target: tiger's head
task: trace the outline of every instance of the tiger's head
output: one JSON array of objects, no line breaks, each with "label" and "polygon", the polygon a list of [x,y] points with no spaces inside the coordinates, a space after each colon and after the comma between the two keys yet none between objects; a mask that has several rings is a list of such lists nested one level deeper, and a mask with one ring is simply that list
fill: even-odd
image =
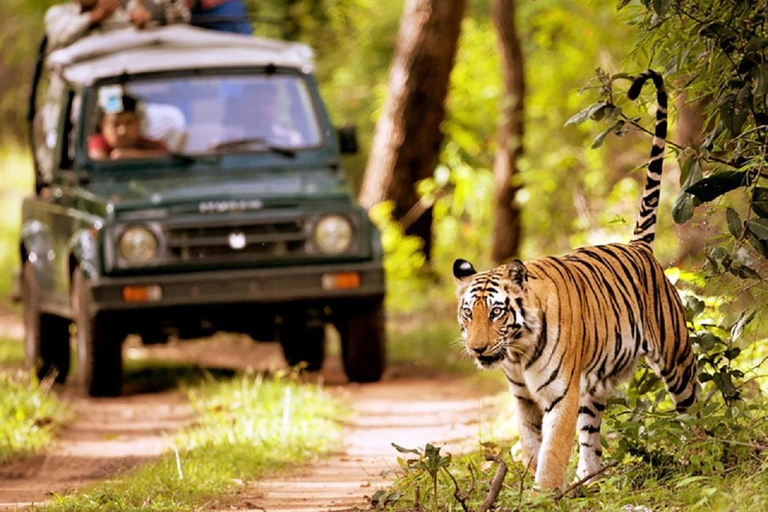
[{"label": "tiger's head", "polygon": [[458,288],[458,319],[467,354],[475,358],[478,365],[482,368],[491,368],[506,358],[514,362],[530,356],[538,338],[539,325],[538,314],[530,299],[527,267],[518,260],[485,272],[478,273],[470,262],[459,259],[454,262],[453,271]]}]

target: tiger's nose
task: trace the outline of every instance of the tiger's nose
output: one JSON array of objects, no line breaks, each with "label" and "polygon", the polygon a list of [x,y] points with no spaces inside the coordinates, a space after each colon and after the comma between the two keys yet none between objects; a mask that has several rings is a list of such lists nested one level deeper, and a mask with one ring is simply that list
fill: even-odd
[{"label": "tiger's nose", "polygon": [[486,351],[487,347],[488,346],[484,346],[482,347],[473,347],[472,349],[476,354],[477,355],[481,355]]}]

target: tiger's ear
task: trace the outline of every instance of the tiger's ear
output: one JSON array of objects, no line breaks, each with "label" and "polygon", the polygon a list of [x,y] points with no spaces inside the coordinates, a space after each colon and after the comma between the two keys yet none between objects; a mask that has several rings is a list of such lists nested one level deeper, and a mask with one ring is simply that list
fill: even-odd
[{"label": "tiger's ear", "polygon": [[456,259],[453,265],[453,274],[457,285],[461,288],[467,285],[472,275],[476,274],[476,270],[470,262],[462,259]]},{"label": "tiger's ear", "polygon": [[528,274],[527,269],[522,261],[518,260],[515,260],[505,266],[504,273],[504,278],[507,279],[521,289],[525,288],[528,278]]}]

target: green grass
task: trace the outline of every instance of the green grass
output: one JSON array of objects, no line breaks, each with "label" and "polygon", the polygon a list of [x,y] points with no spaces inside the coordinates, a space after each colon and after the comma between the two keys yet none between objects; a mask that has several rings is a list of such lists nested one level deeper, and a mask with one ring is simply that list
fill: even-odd
[{"label": "green grass", "polygon": [[24,346],[18,339],[0,338],[0,463],[37,453],[50,443],[56,430],[68,419],[68,410],[50,390],[51,382],[47,381],[39,382],[23,369],[25,364]]},{"label": "green grass", "polygon": [[66,408],[53,394],[49,393],[50,381],[39,382],[35,379],[30,379],[29,372],[18,370],[2,370],[0,376],[0,463],[38,452],[50,442],[54,431],[67,416]]},{"label": "green grass", "polygon": [[242,376],[225,382],[211,382],[189,391],[190,397],[200,414],[197,425],[183,431],[171,439],[175,449],[157,461],[89,489],[64,496],[57,496],[42,509],[51,511],[70,510],[197,510],[224,505],[237,487],[235,482],[251,480],[265,474],[306,460],[332,449],[339,442],[341,406],[318,385],[301,383],[291,376],[267,378],[259,374]]},{"label": "green grass", "polygon": [[0,338],[0,370],[12,368],[17,369],[23,368],[25,363],[25,356],[23,343],[16,339],[6,338]]}]

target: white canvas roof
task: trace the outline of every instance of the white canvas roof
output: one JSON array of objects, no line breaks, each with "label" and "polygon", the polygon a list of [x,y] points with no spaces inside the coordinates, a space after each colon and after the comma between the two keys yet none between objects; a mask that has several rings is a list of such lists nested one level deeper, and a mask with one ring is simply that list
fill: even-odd
[{"label": "white canvas roof", "polygon": [[304,69],[312,64],[313,51],[307,46],[302,44],[215,31],[182,25],[143,30],[128,28],[94,34],[67,47],[51,53],[47,60],[48,66],[61,72],[67,81],[87,85],[99,79],[118,75],[168,70],[275,65]]}]

